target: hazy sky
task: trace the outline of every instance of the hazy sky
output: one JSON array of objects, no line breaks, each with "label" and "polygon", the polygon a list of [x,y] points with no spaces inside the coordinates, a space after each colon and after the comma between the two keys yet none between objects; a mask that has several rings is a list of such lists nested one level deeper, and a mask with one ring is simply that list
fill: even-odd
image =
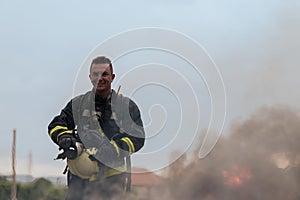
[{"label": "hazy sky", "polygon": [[[285,104],[299,109],[300,96],[299,64],[300,38],[300,4],[297,0],[243,1],[236,0],[190,1],[137,1],[91,1],[87,2],[75,1],[29,1],[24,2],[16,1],[0,1],[0,60],[1,100],[0,109],[1,113],[0,142],[0,173],[10,173],[12,133],[13,128],[17,128],[17,173],[28,173],[28,155],[31,150],[33,157],[33,176],[60,175],[64,167],[63,162],[53,160],[57,153],[57,147],[51,142],[47,132],[47,125],[73,95],[77,74],[88,55],[102,42],[115,35],[134,29],[146,27],[155,27],[177,31],[191,38],[204,47],[220,70],[226,88],[227,104],[227,113],[224,135],[231,121],[240,117],[246,117],[262,105],[270,105]],[[133,97],[140,106],[147,129],[151,133],[156,128],[150,125],[152,120],[148,111],[152,104],[165,106],[154,106],[151,111],[157,122],[171,118],[176,126],[167,123],[161,134],[167,135],[157,143],[149,141],[145,146],[145,150],[158,148],[168,140],[169,134],[178,126],[180,112],[176,106],[176,98],[162,98],[154,93],[157,89],[149,87],[144,89],[154,95],[144,96],[138,93]],[[123,57],[114,63],[118,77],[137,66],[151,62],[166,64],[182,73],[189,69],[183,67],[179,69],[174,66],[177,58],[157,52],[145,51]],[[191,85],[196,88],[197,96],[202,98],[200,108],[204,121],[209,117],[209,95],[205,88],[204,80],[199,79],[199,88],[197,77],[191,77]],[[148,167],[153,160],[135,161],[136,166]],[[160,120],[161,115],[154,112],[164,113],[164,109],[173,111]],[[176,150],[176,145],[169,148],[168,152]],[[205,123],[199,125],[200,129],[207,128]],[[162,159],[167,160],[168,153],[162,155]],[[121,66],[126,66],[125,71],[117,68]],[[165,75],[166,79],[177,80]],[[174,85],[182,83],[174,81]],[[172,61],[166,63],[169,57]],[[179,143],[177,148],[182,148]]]}]

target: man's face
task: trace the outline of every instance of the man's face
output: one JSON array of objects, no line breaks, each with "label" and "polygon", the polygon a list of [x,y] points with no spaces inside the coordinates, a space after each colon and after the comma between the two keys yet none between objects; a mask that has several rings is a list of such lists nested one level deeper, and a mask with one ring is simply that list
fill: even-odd
[{"label": "man's face", "polygon": [[105,63],[101,64],[92,64],[90,73],[89,77],[91,81],[93,86],[97,93],[101,95],[101,94],[106,95],[110,93],[111,89],[111,84],[115,76],[115,74],[112,74],[110,67],[108,63]]}]

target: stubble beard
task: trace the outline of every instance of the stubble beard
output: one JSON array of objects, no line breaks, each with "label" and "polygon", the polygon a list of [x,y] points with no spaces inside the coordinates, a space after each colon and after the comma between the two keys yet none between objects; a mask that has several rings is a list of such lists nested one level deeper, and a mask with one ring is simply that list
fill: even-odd
[{"label": "stubble beard", "polygon": [[103,98],[107,98],[109,95],[111,91],[111,87],[107,85],[103,85],[99,87],[98,84],[95,88],[94,86],[96,94],[101,97]]}]

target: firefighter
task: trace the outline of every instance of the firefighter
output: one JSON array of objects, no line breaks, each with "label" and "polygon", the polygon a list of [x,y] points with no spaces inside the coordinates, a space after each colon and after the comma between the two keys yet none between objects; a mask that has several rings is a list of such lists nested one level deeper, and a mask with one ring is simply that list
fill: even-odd
[{"label": "firefighter", "polygon": [[93,59],[90,66],[90,72],[89,77],[93,87],[91,91],[89,91],[70,100],[62,110],[60,114],[51,121],[48,127],[48,132],[51,138],[63,151],[57,158],[67,159],[68,175],[68,190],[66,196],[66,200],[93,199],[107,199],[118,198],[125,194],[130,188],[130,155],[138,151],[143,147],[144,143],[145,134],[139,109],[135,103],[129,98],[122,95],[111,88],[111,84],[115,77],[110,59],[104,56],[100,56]]}]

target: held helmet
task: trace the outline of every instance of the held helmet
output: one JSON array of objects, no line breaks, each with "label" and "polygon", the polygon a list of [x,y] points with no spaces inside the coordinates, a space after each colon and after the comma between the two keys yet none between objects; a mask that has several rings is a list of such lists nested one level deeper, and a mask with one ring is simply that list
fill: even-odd
[{"label": "held helmet", "polygon": [[77,157],[74,159],[67,159],[67,162],[70,172],[75,175],[78,176],[83,179],[88,179],[99,172],[99,167],[96,161],[92,161],[89,157],[91,155],[89,150],[87,149],[83,149],[82,153]]}]

